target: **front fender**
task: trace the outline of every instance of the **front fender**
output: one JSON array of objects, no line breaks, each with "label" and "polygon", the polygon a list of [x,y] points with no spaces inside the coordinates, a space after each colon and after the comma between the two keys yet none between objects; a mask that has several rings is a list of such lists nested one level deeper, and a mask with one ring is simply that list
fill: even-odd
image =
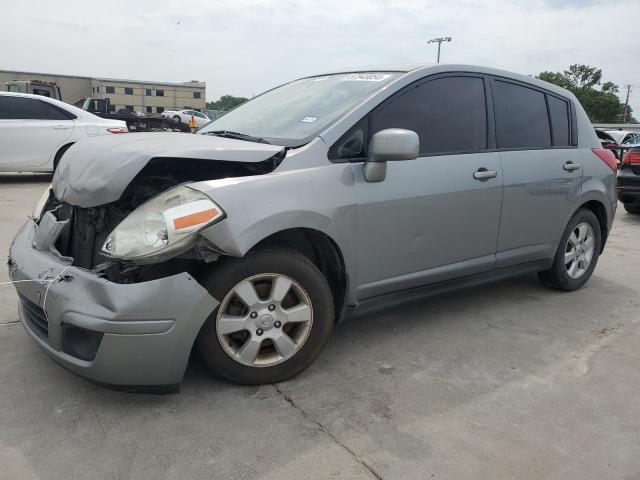
[{"label": "front fender", "polygon": [[357,272],[354,252],[357,230],[353,171],[350,164],[328,164],[320,167],[278,172],[257,176],[215,180],[191,184],[190,187],[200,190],[214,200],[227,213],[224,220],[202,231],[201,235],[222,252],[232,256],[241,257],[262,240],[280,231],[298,228],[312,229],[324,233],[336,243],[345,260],[345,267],[350,278]]}]

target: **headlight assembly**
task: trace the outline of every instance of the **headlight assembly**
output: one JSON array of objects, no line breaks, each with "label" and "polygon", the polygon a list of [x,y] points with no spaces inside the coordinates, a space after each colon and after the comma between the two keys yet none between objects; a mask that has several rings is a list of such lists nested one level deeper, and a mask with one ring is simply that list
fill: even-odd
[{"label": "headlight assembly", "polygon": [[108,236],[102,248],[102,253],[110,257],[140,263],[150,263],[176,255],[189,248],[196,239],[196,234],[204,228],[222,219],[225,215],[222,209],[203,193],[185,186],[177,186],[147,201],[127,216]]}]

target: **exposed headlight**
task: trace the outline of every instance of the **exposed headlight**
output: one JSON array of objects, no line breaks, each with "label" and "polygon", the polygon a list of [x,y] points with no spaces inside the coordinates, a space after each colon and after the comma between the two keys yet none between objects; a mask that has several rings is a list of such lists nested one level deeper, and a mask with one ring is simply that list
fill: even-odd
[{"label": "exposed headlight", "polygon": [[42,216],[43,210],[46,204],[49,199],[52,187],[52,184],[49,185],[37,203],[33,211],[32,216],[37,223]]},{"label": "exposed headlight", "polygon": [[126,217],[108,236],[101,250],[107,256],[139,263],[149,263],[176,255],[189,248],[195,240],[199,231],[224,217],[224,211],[205,194],[185,186],[177,186],[147,201]]}]

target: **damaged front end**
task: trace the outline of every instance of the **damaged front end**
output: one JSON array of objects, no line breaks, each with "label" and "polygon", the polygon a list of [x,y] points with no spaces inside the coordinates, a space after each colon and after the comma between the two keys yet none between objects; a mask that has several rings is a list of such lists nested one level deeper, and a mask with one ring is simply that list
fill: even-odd
[{"label": "damaged front end", "polygon": [[[117,181],[98,191],[95,197],[77,180],[87,174],[75,151],[75,159],[63,158],[62,168],[54,178],[53,189],[35,218],[29,220],[16,235],[10,250],[10,275],[19,294],[19,314],[24,327],[47,354],[72,371],[99,383],[122,386],[162,386],[173,388],[181,382],[194,341],[201,327],[219,302],[201,285],[209,263],[221,255],[209,241],[197,234],[200,216],[194,220],[190,209],[171,218],[176,229],[166,235],[178,235],[183,228],[189,235],[189,240],[167,255],[135,259],[119,258],[116,251],[109,252],[109,243],[119,226],[153,199],[187,187],[188,182],[264,174],[273,171],[284,157],[284,151],[278,146],[249,162],[161,156],[147,159],[143,166],[130,171],[131,177],[125,182],[122,170],[115,177]],[[196,203],[202,201],[203,193],[194,191]]]},{"label": "damaged front end", "polygon": [[146,281],[182,272],[187,272],[199,278],[205,265],[217,259],[221,252],[203,237],[194,237],[182,247],[169,252],[163,251],[161,255],[131,260],[107,253],[103,247],[110,242],[110,235],[133,213],[152,199],[181,185],[186,185],[190,182],[257,175],[271,172],[282,159],[282,155],[276,155],[262,162],[248,163],[183,159],[155,158],[138,173],[116,201],[85,208],[58,200],[52,193],[42,211],[51,211],[59,221],[64,221],[68,224],[57,238],[55,247],[62,256],[72,258],[74,265],[89,270],[115,283],[134,283]]}]

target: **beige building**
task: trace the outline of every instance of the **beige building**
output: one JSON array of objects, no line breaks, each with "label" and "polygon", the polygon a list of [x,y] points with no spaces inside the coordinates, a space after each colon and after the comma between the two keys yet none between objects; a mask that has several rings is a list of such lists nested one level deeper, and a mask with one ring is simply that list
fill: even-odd
[{"label": "beige building", "polygon": [[166,109],[182,109],[187,108],[204,112],[206,103],[206,83],[193,80],[189,82],[179,83],[127,80],[93,77],[86,77],[28,72],[0,70],[0,90],[7,90],[7,82],[15,80],[38,80],[46,82],[55,82],[61,89],[62,100],[68,103],[73,104],[87,97],[101,98],[109,98],[113,110],[127,109],[147,113],[160,113]]}]

